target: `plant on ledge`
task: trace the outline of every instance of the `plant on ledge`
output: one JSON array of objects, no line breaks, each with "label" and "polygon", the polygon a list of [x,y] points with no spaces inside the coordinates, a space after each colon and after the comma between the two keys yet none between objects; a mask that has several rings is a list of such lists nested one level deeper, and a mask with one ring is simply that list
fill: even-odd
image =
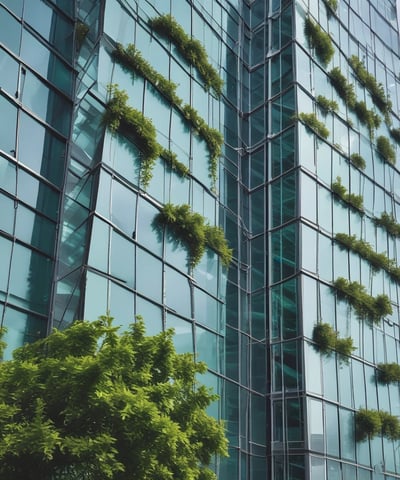
[{"label": "plant on ledge", "polygon": [[365,125],[368,129],[369,133],[372,138],[374,129],[379,128],[381,121],[381,117],[374,112],[373,110],[369,110],[366,105],[365,101],[356,101],[354,105],[353,109],[359,120],[361,124]]},{"label": "plant on ledge", "polygon": [[332,41],[328,33],[326,32],[316,23],[309,17],[306,17],[304,27],[304,32],[308,42],[310,48],[315,49],[316,56],[324,65],[328,64],[332,58],[335,52]]},{"label": "plant on ledge", "polygon": [[319,95],[316,99],[317,102],[319,106],[324,114],[328,113],[337,112],[338,110],[338,105],[336,101],[332,100],[330,100],[324,96],[323,95]]},{"label": "plant on ledge", "polygon": [[332,183],[331,188],[334,194],[338,196],[341,200],[360,212],[363,213],[364,210],[363,205],[363,198],[361,195],[357,195],[352,193],[348,193],[345,187],[341,183],[341,178],[337,177],[335,182]]},{"label": "plant on ledge", "polygon": [[393,128],[390,130],[390,134],[394,141],[399,145],[400,145],[400,128]]},{"label": "plant on ledge", "polygon": [[170,150],[166,149],[162,149],[160,153],[161,158],[162,158],[169,167],[180,176],[182,177],[186,177],[189,173],[189,168],[181,162],[178,159],[176,154]]},{"label": "plant on ledge", "polygon": [[366,318],[377,324],[384,316],[391,315],[393,312],[389,297],[384,294],[378,295],[375,297],[367,294],[364,286],[357,282],[350,282],[342,277],[338,277],[333,284],[337,291],[338,298],[348,301],[349,303],[354,309],[359,318]]},{"label": "plant on ledge", "polygon": [[369,409],[361,409],[356,412],[355,418],[356,436],[356,441],[363,441],[369,438],[370,439],[380,434],[385,437],[391,440],[398,440],[400,437],[400,426],[399,419],[385,411],[381,411]]},{"label": "plant on ledge", "polygon": [[159,156],[161,152],[161,147],[156,140],[156,130],[152,122],[148,119],[139,111],[127,105],[128,97],[127,93],[118,89],[117,85],[109,85],[108,90],[111,97],[106,106],[105,112],[103,116],[103,122],[112,133],[118,133],[132,140],[142,153],[140,173],[141,173],[141,182],[144,188],[147,187],[152,177],[152,170],[156,160]]},{"label": "plant on ledge", "polygon": [[206,246],[213,250],[220,256],[222,264],[227,267],[232,259],[232,250],[229,248],[222,229],[205,224],[205,220],[203,216],[198,213],[192,212],[190,205],[185,204],[181,205],[174,205],[168,202],[155,217],[156,224],[167,227],[169,234],[188,250],[189,265],[194,268],[200,261],[204,253]]},{"label": "plant on ledge", "polygon": [[137,73],[146,79],[173,105],[180,106],[182,101],[176,93],[177,85],[174,83],[168,80],[154,69],[142,56],[133,44],[129,44],[124,48],[121,44],[117,43],[116,47],[112,54],[113,58],[126,69]]},{"label": "plant on ledge", "polygon": [[391,144],[388,138],[384,136],[379,136],[377,139],[377,151],[386,162],[392,165],[396,165],[396,155],[394,147]]},{"label": "plant on ledge", "polygon": [[365,160],[361,155],[357,153],[354,153],[350,155],[350,162],[355,166],[361,170],[363,170],[366,168],[366,164]]},{"label": "plant on ledge", "polygon": [[395,362],[391,363],[381,363],[377,365],[377,371],[376,369],[377,377],[379,382],[385,384],[396,383],[400,382],[400,365]]},{"label": "plant on ledge", "polygon": [[318,120],[315,113],[300,113],[297,118],[307,127],[316,133],[324,139],[328,138],[330,132],[327,128],[324,123]]},{"label": "plant on ledge", "polygon": [[324,3],[328,9],[328,12],[333,12],[335,13],[337,9],[337,4],[338,6],[337,0],[323,0]]},{"label": "plant on ledge", "polygon": [[347,81],[346,77],[342,73],[339,67],[334,67],[329,73],[329,77],[332,84],[338,94],[343,100],[349,108],[353,108],[355,104],[356,100],[356,96],[353,85]]},{"label": "plant on ledge", "polygon": [[374,223],[377,225],[382,227],[386,229],[389,234],[396,237],[400,237],[400,224],[396,222],[396,221],[392,214],[389,214],[385,212],[382,212],[381,217],[377,218],[376,216],[374,219]]},{"label": "plant on ledge", "polygon": [[354,347],[352,337],[339,338],[339,333],[333,329],[331,325],[327,323],[319,323],[314,326],[313,333],[313,340],[316,344],[318,350],[322,353],[329,356],[334,350],[341,356],[345,358],[349,357],[356,348]]},{"label": "plant on ledge", "polygon": [[149,20],[149,26],[161,36],[170,40],[175,45],[182,56],[188,63],[196,68],[205,85],[207,90],[213,89],[217,96],[221,96],[223,85],[223,81],[214,67],[208,61],[206,50],[198,40],[191,38],[171,15],[163,15]]}]

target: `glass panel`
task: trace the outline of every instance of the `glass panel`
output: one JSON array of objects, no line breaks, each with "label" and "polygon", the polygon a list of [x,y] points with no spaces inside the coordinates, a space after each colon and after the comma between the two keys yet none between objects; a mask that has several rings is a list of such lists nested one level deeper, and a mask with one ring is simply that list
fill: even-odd
[{"label": "glass panel", "polygon": [[7,121],[2,122],[2,126],[0,129],[0,149],[10,155],[15,156],[16,128],[17,112],[17,108],[10,102],[0,95],[0,107],[1,117]]},{"label": "glass panel", "polygon": [[[10,14],[2,7],[0,5],[0,43],[2,43],[12,50],[15,54],[19,55],[20,38],[21,24],[15,20],[15,18]],[[15,6],[18,8],[18,5]]]}]

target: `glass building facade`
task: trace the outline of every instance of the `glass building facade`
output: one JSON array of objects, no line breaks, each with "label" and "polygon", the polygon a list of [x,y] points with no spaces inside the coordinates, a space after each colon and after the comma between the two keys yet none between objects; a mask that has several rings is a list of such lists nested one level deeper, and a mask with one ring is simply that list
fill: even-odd
[{"label": "glass building facade", "polygon": [[[399,383],[381,381],[382,364],[397,363],[400,352],[399,284],[400,280],[400,172],[396,164],[400,139],[400,54],[395,2],[391,0],[137,0],[0,0],[0,260],[0,323],[7,328],[8,356],[17,345],[42,337],[54,327],[65,328],[76,318],[94,319],[108,311],[123,328],[141,314],[150,334],[174,327],[177,351],[192,352],[209,366],[203,381],[221,396],[209,411],[226,422],[231,455],[214,463],[220,479],[259,480],[391,480],[400,477],[400,443],[383,432],[360,438],[359,410],[400,417]],[[228,268],[212,246],[206,248],[199,262],[193,266],[185,244],[157,222],[157,216],[166,204],[188,205],[206,227],[221,227],[234,254]],[[317,327],[333,334],[327,350],[318,342]],[[113,124],[110,120],[111,105],[121,92],[124,98]],[[222,94],[208,81],[210,72],[223,80]],[[173,31],[157,27],[156,20],[173,18]],[[186,54],[201,45],[201,65]],[[141,118],[145,128],[136,127],[134,118]],[[129,61],[119,53],[132,53]],[[168,151],[176,163],[167,162]]]}]

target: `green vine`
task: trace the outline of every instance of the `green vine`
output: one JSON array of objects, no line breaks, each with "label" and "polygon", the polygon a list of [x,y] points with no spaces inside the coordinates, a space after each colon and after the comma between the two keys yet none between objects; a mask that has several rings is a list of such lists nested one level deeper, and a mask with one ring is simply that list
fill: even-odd
[{"label": "green vine", "polygon": [[395,150],[393,146],[390,142],[388,138],[384,136],[379,136],[377,139],[377,150],[381,157],[388,163],[392,165],[396,165],[396,155]]},{"label": "green vine", "polygon": [[377,377],[379,382],[385,384],[396,383],[400,382],[400,365],[395,362],[391,363],[381,363],[377,365]]},{"label": "green vine", "polygon": [[314,326],[313,333],[313,340],[316,344],[317,349],[323,354],[329,356],[335,350],[339,355],[345,359],[347,359],[356,348],[353,344],[353,340],[351,337],[339,338],[339,332],[335,331],[329,323],[319,323]]},{"label": "green vine", "polygon": [[361,409],[356,412],[355,418],[356,432],[356,441],[363,441],[368,438],[371,439],[377,435],[381,434],[390,440],[396,440],[400,439],[400,423],[398,418],[385,411],[381,411],[369,409]]},{"label": "green vine", "polygon": [[386,96],[384,87],[382,83],[378,83],[373,75],[369,73],[365,67],[364,63],[355,55],[349,58],[349,63],[356,75],[362,85],[366,87],[369,92],[374,103],[378,108],[384,115],[388,115],[391,112],[392,104],[388,97]]},{"label": "green vine", "polygon": [[149,20],[149,26],[161,36],[170,40],[177,48],[180,53],[190,65],[196,68],[205,85],[207,90],[213,89],[217,96],[221,96],[223,85],[223,81],[216,71],[208,61],[206,50],[199,41],[190,37],[171,15],[163,15]]},{"label": "green vine", "polygon": [[327,65],[333,57],[335,51],[333,45],[332,41],[328,33],[327,33],[316,23],[309,17],[306,17],[304,27],[304,32],[308,42],[310,48],[314,49],[317,57],[321,62],[322,64]]},{"label": "green vine", "polygon": [[337,102],[333,100],[329,100],[329,99],[322,95],[319,95],[316,99],[317,102],[319,106],[324,114],[330,113],[339,111],[338,110],[338,106]]},{"label": "green vine", "polygon": [[356,95],[354,90],[354,86],[348,82],[346,78],[341,72],[340,67],[335,67],[329,72],[329,76],[331,83],[340,97],[341,97],[349,108],[353,108],[356,102]]},{"label": "green vine", "polygon": [[392,215],[385,212],[382,212],[380,217],[379,218],[375,217],[374,220],[375,224],[381,227],[386,229],[389,234],[395,237],[400,237],[400,224],[396,222],[395,218]]},{"label": "green vine", "polygon": [[338,298],[346,300],[354,309],[359,318],[366,318],[378,324],[382,317],[393,314],[392,308],[389,297],[384,294],[378,295],[375,297],[367,294],[364,286],[357,282],[350,282],[342,277],[338,277],[333,284],[336,289],[338,294]]},{"label": "green vine", "polygon": [[352,193],[348,193],[345,187],[341,183],[341,178],[337,177],[335,182],[332,183],[331,188],[334,194],[340,198],[341,200],[360,212],[363,213],[364,209],[363,204],[363,198],[361,195],[357,195]]},{"label": "green vine", "polygon": [[363,125],[367,126],[370,136],[373,137],[374,128],[375,129],[379,128],[381,121],[381,117],[374,112],[373,110],[369,110],[366,105],[365,101],[356,101],[354,105],[353,109],[359,120]]},{"label": "green vine", "polygon": [[223,232],[221,228],[211,226],[205,223],[204,217],[198,213],[192,212],[189,205],[185,204],[181,205],[174,205],[168,202],[156,216],[155,220],[158,225],[166,227],[175,240],[185,247],[188,251],[189,261],[190,266],[195,267],[200,261],[204,253],[206,246],[213,250],[219,255],[224,266],[228,267],[232,258],[232,250],[229,248]]},{"label": "green vine", "polygon": [[366,168],[366,164],[365,160],[361,155],[357,153],[354,153],[350,155],[350,162],[355,166],[361,170],[363,170]]},{"label": "green vine", "polygon": [[328,138],[330,133],[324,123],[318,120],[315,113],[299,113],[298,118],[306,127],[310,129],[315,133],[316,133],[324,139]]},{"label": "green vine", "polygon": [[142,56],[133,44],[129,44],[124,48],[119,42],[112,54],[112,55],[115,60],[124,67],[129,70],[137,73],[148,80],[169,102],[180,107],[182,101],[176,93],[177,85],[167,79],[156,71]]},{"label": "green vine", "polygon": [[189,169],[186,165],[179,161],[176,154],[170,150],[166,149],[162,149],[160,153],[161,158],[165,161],[168,166],[180,176],[183,177],[187,177],[189,174]]},{"label": "green vine", "polygon": [[361,239],[357,239],[355,235],[351,236],[343,233],[336,233],[335,239],[341,247],[356,253],[361,257],[370,263],[371,266],[374,271],[383,270],[387,272],[394,280],[400,283],[400,269],[397,265],[395,259],[389,259],[385,253],[376,253],[369,243]]}]

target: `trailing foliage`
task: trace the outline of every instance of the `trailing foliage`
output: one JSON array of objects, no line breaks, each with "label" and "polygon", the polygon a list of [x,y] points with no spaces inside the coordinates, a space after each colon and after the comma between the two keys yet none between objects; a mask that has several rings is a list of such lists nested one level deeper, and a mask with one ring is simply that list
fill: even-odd
[{"label": "trailing foliage", "polygon": [[143,57],[133,44],[128,44],[125,48],[120,44],[118,43],[112,55],[115,60],[128,70],[133,71],[137,73],[146,79],[173,105],[180,106],[182,101],[176,93],[177,85],[174,83],[168,80],[154,69]]},{"label": "trailing foliage", "polygon": [[369,262],[373,270],[377,271],[381,269],[386,271],[390,275],[398,282],[400,282],[400,270],[397,266],[395,260],[389,259],[385,253],[376,253],[369,243],[361,239],[357,239],[355,235],[351,236],[343,233],[337,233],[334,239],[343,247],[356,253]]},{"label": "trailing foliage", "polygon": [[349,108],[353,108],[356,102],[356,96],[353,85],[347,81],[346,77],[341,73],[340,67],[334,67],[329,73],[331,83],[335,89],[338,94],[343,100]]},{"label": "trailing foliage", "polygon": [[363,170],[366,168],[366,164],[365,160],[361,155],[357,153],[354,153],[350,155],[350,160],[353,165],[362,170]]},{"label": "trailing foliage", "polygon": [[396,153],[394,148],[387,137],[383,136],[379,136],[377,139],[377,148],[378,152],[386,162],[392,165],[396,165]]},{"label": "trailing foliage", "polygon": [[329,99],[322,95],[319,95],[316,99],[317,102],[323,112],[324,113],[333,112],[337,112],[338,108],[338,106],[337,102],[333,100],[329,100]]},{"label": "trailing foliage", "polygon": [[395,139],[396,143],[400,145],[400,128],[393,128],[390,130],[390,134],[394,141]]},{"label": "trailing foliage", "polygon": [[396,440],[400,439],[400,426],[399,419],[385,411],[381,411],[369,409],[361,409],[355,414],[356,438],[357,441],[365,441],[367,438],[371,439],[377,435],[381,434],[385,437],[391,440]]},{"label": "trailing foliage", "polygon": [[189,256],[189,265],[193,267],[199,263],[204,253],[206,246],[213,250],[219,255],[224,266],[228,267],[232,257],[232,250],[229,248],[222,229],[206,224],[203,216],[197,213],[191,211],[190,206],[186,204],[180,205],[175,205],[168,203],[162,209],[155,219],[156,223],[167,228],[172,237],[186,248],[187,248]]},{"label": "trailing foliage", "polygon": [[359,120],[361,124],[367,126],[369,133],[372,138],[374,130],[375,129],[379,128],[380,124],[381,124],[381,120],[380,116],[376,114],[373,110],[369,110],[366,105],[365,101],[356,101],[354,105],[353,109]]},{"label": "trailing foliage", "polygon": [[324,3],[328,9],[328,11],[335,12],[337,11],[337,4],[338,6],[337,0],[323,0]]},{"label": "trailing foliage", "polygon": [[206,50],[199,41],[190,37],[171,15],[163,15],[149,20],[149,26],[161,36],[170,40],[177,48],[180,53],[190,65],[194,66],[197,70],[204,83],[207,90],[213,89],[218,96],[222,94],[223,81],[214,68],[208,61]]},{"label": "trailing foliage", "polygon": [[195,362],[192,354],[177,354],[174,347],[172,329],[149,338],[145,336],[144,322],[140,319],[120,336],[110,317],[102,317],[96,322],[76,322],[64,331],[55,331],[45,339],[25,346],[15,351],[13,360],[0,363],[0,478],[18,480],[63,480],[78,479],[93,480],[168,479],[177,478],[199,480],[217,478],[208,466],[215,454],[226,455],[227,447],[223,425],[206,413],[206,409],[216,398],[209,389],[198,383],[198,375],[206,372],[205,364]]},{"label": "trailing foliage", "polygon": [[344,202],[348,204],[355,209],[361,212],[365,211],[364,210],[363,205],[363,198],[361,195],[357,195],[352,193],[348,193],[346,188],[341,184],[341,178],[337,177],[335,182],[332,183],[331,188],[334,194],[335,194]]},{"label": "trailing foliage", "polygon": [[357,76],[361,84],[367,88],[371,95],[371,97],[374,103],[383,114],[387,115],[390,111],[392,107],[392,104],[388,97],[386,96],[384,87],[382,83],[378,83],[373,75],[369,73],[364,64],[357,56],[353,55],[349,60],[349,63],[353,69]]},{"label": "trailing foliage", "polygon": [[324,354],[329,355],[334,351],[336,351],[340,355],[345,358],[350,356],[352,352],[356,349],[353,344],[353,341],[351,337],[339,338],[339,333],[332,328],[330,324],[326,323],[319,323],[314,326],[313,333],[313,340],[316,344],[319,351]]},{"label": "trailing foliage", "polygon": [[156,160],[159,156],[161,152],[161,147],[156,140],[156,130],[152,122],[148,119],[139,111],[127,105],[128,96],[126,92],[118,89],[116,85],[110,85],[109,90],[111,97],[106,106],[106,110],[103,116],[103,121],[108,128],[113,133],[118,133],[132,140],[142,153],[141,164],[141,182],[144,188],[147,187],[152,177],[152,170]]},{"label": "trailing foliage", "polygon": [[372,321],[378,324],[382,317],[393,314],[392,308],[389,297],[384,294],[378,295],[375,297],[367,294],[364,286],[357,282],[350,282],[346,279],[342,277],[338,277],[333,284],[336,289],[338,294],[338,298],[348,301],[355,311],[358,317],[362,319],[365,318]]},{"label": "trailing foliage", "polygon": [[387,212],[382,212],[380,218],[375,217],[374,220],[375,224],[382,227],[386,229],[389,234],[396,237],[400,237],[400,224],[396,222],[396,220],[393,216],[392,214],[388,214]]},{"label": "trailing foliage", "polygon": [[308,42],[310,48],[315,49],[315,52],[318,59],[325,65],[329,63],[333,56],[335,51],[332,41],[328,33],[326,32],[316,23],[308,16],[305,20],[304,28],[304,32]]},{"label": "trailing foliage", "polygon": [[186,165],[179,161],[176,154],[170,150],[166,149],[162,149],[160,153],[161,158],[167,163],[171,169],[172,170],[182,177],[186,177],[189,173],[189,169]]},{"label": "trailing foliage", "polygon": [[299,120],[301,120],[306,126],[307,127],[312,130],[323,138],[326,139],[329,135],[329,131],[323,122],[319,121],[317,118],[315,113],[300,113],[298,116]]},{"label": "trailing foliage", "polygon": [[377,377],[379,382],[384,384],[395,383],[400,382],[400,365],[395,362],[391,363],[381,363],[377,365]]},{"label": "trailing foliage", "polygon": [[182,110],[184,116],[190,123],[193,129],[199,133],[204,139],[210,152],[210,164],[209,168],[210,176],[214,183],[216,182],[218,170],[218,160],[220,156],[223,142],[223,136],[218,130],[209,127],[205,121],[200,117],[195,109],[189,105],[185,105]]}]

